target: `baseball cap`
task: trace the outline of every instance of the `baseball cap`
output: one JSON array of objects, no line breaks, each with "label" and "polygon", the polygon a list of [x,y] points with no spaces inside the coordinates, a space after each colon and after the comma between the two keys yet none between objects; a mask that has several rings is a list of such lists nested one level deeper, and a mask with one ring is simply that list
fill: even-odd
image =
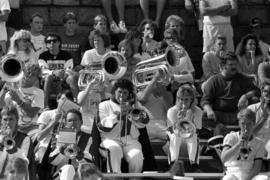
[{"label": "baseball cap", "polygon": [[250,27],[254,28],[260,26],[262,26],[262,19],[258,17],[255,17],[251,19],[250,22]]}]

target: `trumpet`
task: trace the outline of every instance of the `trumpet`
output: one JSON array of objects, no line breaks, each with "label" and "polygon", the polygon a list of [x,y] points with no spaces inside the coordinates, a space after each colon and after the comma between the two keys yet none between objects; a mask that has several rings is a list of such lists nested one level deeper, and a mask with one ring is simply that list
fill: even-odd
[{"label": "trumpet", "polygon": [[1,76],[3,80],[9,82],[16,82],[22,79],[24,75],[23,70],[23,63],[19,60],[17,56],[13,54],[8,54],[4,56],[0,59],[0,78]]},{"label": "trumpet", "polygon": [[70,144],[65,148],[64,153],[64,154],[67,158],[72,159],[76,158],[77,154],[78,156],[78,151],[75,144]]},{"label": "trumpet", "polygon": [[135,108],[131,109],[128,115],[128,119],[136,123],[140,123],[147,124],[149,122],[149,118],[147,114],[144,110],[138,108]]},{"label": "trumpet", "polygon": [[12,132],[10,128],[11,127],[5,126],[1,128],[0,135],[0,142],[3,146],[4,147],[8,150],[10,150],[14,148],[15,146],[15,142],[13,138],[12,137]]},{"label": "trumpet", "polygon": [[[243,159],[247,159],[250,151],[250,149],[248,144],[248,140],[242,138],[240,141],[241,141],[240,148],[240,157]],[[247,133],[247,132],[246,128],[243,133],[242,131],[243,134]]]}]

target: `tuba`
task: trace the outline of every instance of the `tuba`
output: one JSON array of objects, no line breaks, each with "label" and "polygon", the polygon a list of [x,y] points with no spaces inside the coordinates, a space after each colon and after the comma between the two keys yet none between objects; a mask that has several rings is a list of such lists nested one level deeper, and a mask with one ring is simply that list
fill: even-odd
[{"label": "tuba", "polygon": [[123,77],[126,72],[127,68],[127,61],[125,57],[119,52],[115,51],[111,51],[107,53],[106,53],[103,58],[102,62],[102,66],[105,76],[111,79],[119,79]]},{"label": "tuba", "polygon": [[24,74],[23,71],[23,65],[19,59],[18,59],[16,55],[12,54],[8,54],[4,56],[0,59],[0,78],[1,76],[3,80],[9,82],[16,82],[22,79]]},{"label": "tuba", "polygon": [[161,74],[161,78],[157,81],[160,83],[167,84],[171,81],[170,69],[175,66],[179,64],[180,51],[178,46],[168,46],[166,49],[164,54],[156,56],[150,59],[140,62],[136,65],[136,69],[133,75],[133,82],[138,90],[143,89],[151,82],[155,75],[158,70]]}]

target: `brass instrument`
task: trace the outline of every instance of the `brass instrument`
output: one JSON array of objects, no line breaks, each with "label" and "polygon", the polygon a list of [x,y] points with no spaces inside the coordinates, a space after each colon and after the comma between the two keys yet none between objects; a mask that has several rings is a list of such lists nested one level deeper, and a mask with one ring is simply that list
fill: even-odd
[{"label": "brass instrument", "polygon": [[196,132],[196,128],[193,122],[192,122],[194,117],[193,116],[189,110],[181,109],[180,111],[179,109],[177,116],[178,120],[174,128],[180,137],[182,137],[186,139],[192,138],[193,136]]},{"label": "brass instrument", "polygon": [[[247,159],[250,151],[250,148],[248,144],[248,140],[242,138],[240,141],[241,141],[240,148],[240,159]],[[242,133],[242,134],[246,134],[247,132],[247,131],[245,128],[243,132]]]},{"label": "brass instrument", "polygon": [[147,124],[149,121],[150,120],[147,114],[144,110],[137,108],[133,108],[129,111],[128,115],[128,119],[133,122],[136,123],[138,123]]},{"label": "brass instrument", "polygon": [[133,82],[138,90],[143,89],[151,82],[157,71],[161,72],[161,77],[158,81],[158,82],[166,84],[170,83],[171,79],[171,68],[178,65],[179,63],[179,59],[183,54],[180,52],[184,52],[183,49],[175,45],[176,46],[168,46],[166,49],[164,54],[156,56],[150,59],[140,62],[136,65],[136,69],[133,75]]},{"label": "brass instrument", "polygon": [[127,68],[127,62],[124,56],[120,53],[116,51],[110,51],[103,56],[102,62],[98,63],[95,64],[88,67],[87,66],[85,70],[80,71],[79,79],[78,81],[78,85],[80,89],[85,89],[88,84],[95,78],[97,77],[98,78],[100,82],[104,82],[106,77],[110,79],[119,79],[123,77],[126,72]]},{"label": "brass instrument", "polygon": [[0,78],[1,76],[3,80],[9,82],[16,82],[22,79],[24,74],[23,71],[23,65],[21,61],[20,61],[16,55],[12,54],[8,54],[4,56],[0,59]]},{"label": "brass instrument", "polygon": [[10,150],[14,148],[15,146],[15,142],[13,138],[12,137],[12,132],[9,126],[3,126],[0,131],[0,143],[2,143],[4,147],[8,150]]}]

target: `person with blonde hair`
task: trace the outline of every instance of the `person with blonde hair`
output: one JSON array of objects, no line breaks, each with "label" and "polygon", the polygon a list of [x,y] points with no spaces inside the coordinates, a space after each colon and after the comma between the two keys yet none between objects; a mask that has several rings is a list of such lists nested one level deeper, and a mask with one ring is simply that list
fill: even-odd
[{"label": "person with blonde hair", "polygon": [[29,31],[25,30],[18,30],[20,31],[15,31],[15,33],[13,35],[10,40],[10,44],[9,49],[7,54],[14,54],[25,64],[38,64],[38,59],[33,48],[33,46],[31,42],[31,34]]},{"label": "person with blonde hair", "polygon": [[24,159],[19,157],[18,157],[15,156],[10,159],[9,159],[5,173],[6,179],[9,180],[27,180],[29,179],[28,164],[27,160]]},{"label": "person with blonde hair", "polygon": [[165,30],[169,29],[173,29],[176,30],[177,34],[178,37],[177,37],[179,41],[182,41],[184,38],[183,32],[184,28],[184,21],[180,16],[176,15],[169,15],[171,16],[167,17],[165,24]]}]

